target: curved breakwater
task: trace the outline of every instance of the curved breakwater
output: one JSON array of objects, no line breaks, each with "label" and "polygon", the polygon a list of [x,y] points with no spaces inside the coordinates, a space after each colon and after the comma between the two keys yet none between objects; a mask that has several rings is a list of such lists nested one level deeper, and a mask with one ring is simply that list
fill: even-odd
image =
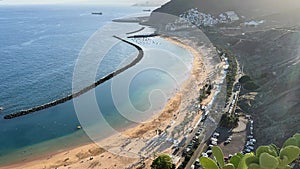
[{"label": "curved breakwater", "polygon": [[8,114],[4,116],[4,119],[11,119],[22,116],[26,115],[45,109],[64,103],[85,93],[103,83],[109,80],[133,66],[140,62],[144,55],[144,52],[141,47],[133,43],[119,37],[115,36],[112,36],[136,48],[138,51],[139,52],[137,57],[129,64],[105,76],[94,83],[84,88],[79,91],[62,98],[45,104],[38,106],[25,110],[20,111],[15,113]]},{"label": "curved breakwater", "polygon": [[137,33],[145,29],[145,27],[143,27],[139,29],[138,30],[126,33],[127,35]]}]

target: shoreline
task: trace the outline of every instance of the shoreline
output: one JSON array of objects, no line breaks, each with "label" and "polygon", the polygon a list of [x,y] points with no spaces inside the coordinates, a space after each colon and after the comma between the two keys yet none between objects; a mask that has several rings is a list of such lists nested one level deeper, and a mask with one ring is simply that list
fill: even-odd
[{"label": "shoreline", "polygon": [[[156,133],[154,132],[158,127],[161,128],[165,127],[169,121],[172,121],[173,113],[177,112],[184,105],[190,104],[190,100],[185,100],[185,98],[190,96],[184,96],[184,93],[189,90],[189,87],[197,82],[205,80],[206,74],[200,71],[205,71],[201,55],[192,47],[174,38],[166,37],[162,37],[170,42],[182,47],[191,52],[194,58],[191,71],[188,78],[180,85],[180,90],[175,93],[170,98],[163,110],[152,116],[148,122],[134,126],[130,126],[120,133],[123,134],[134,140],[141,140],[144,142],[154,137]],[[115,163],[124,168],[121,164],[127,165],[138,161],[138,158],[134,158],[118,156],[103,149],[98,147],[95,143],[88,143],[88,144],[71,147],[56,153],[50,153],[36,158],[29,161],[17,162],[19,163],[4,166],[0,168],[45,168],[49,168],[67,165],[73,168],[81,168],[85,167],[87,168],[91,165],[99,166],[99,164],[103,167],[117,167],[103,159],[102,158],[107,156],[114,159]],[[119,143],[114,147],[106,147],[104,143],[102,147],[109,150],[113,149],[124,143],[128,138],[120,138],[119,134],[108,137],[100,142],[105,142],[110,144],[114,142]],[[193,121],[198,121],[199,116]],[[83,153],[82,157],[77,154]],[[200,78],[199,75],[200,73],[203,73]]]}]

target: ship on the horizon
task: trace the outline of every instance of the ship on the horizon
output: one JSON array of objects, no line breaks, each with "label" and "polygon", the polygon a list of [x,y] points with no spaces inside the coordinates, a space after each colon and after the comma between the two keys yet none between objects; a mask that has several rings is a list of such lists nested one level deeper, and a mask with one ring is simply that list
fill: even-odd
[{"label": "ship on the horizon", "polygon": [[104,13],[100,12],[93,12],[90,14],[95,15],[102,15]]}]

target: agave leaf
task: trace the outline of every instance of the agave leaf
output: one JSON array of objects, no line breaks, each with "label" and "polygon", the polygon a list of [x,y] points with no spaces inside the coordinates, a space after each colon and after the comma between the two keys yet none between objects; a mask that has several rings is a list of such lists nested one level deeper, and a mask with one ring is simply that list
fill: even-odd
[{"label": "agave leaf", "polygon": [[255,156],[250,156],[252,157],[248,157],[245,161],[248,167],[251,163],[253,163],[259,164],[259,158]]},{"label": "agave leaf", "polygon": [[247,155],[246,153],[240,161],[239,165],[238,165],[237,169],[248,169],[246,162],[246,160],[247,158],[255,156],[253,153],[247,153]]},{"label": "agave leaf", "polygon": [[297,140],[298,144],[298,147],[300,147],[300,133],[296,133],[293,137]]},{"label": "agave leaf", "polygon": [[256,151],[256,157],[258,157],[259,158],[261,154],[265,152],[265,153],[269,153],[271,155],[275,157],[278,156],[276,150],[275,151],[272,147],[271,149],[271,146],[259,146],[257,150]]},{"label": "agave leaf", "polygon": [[298,142],[296,138],[292,137],[288,139],[284,142],[283,147],[283,148],[291,145],[296,146],[298,146]]},{"label": "agave leaf", "polygon": [[237,155],[235,155],[231,157],[229,162],[233,164],[235,168],[237,168],[241,160],[241,157],[240,156],[236,154]]},{"label": "agave leaf", "polygon": [[225,165],[224,160],[224,156],[222,151],[220,147],[216,146],[213,146],[212,148],[212,152],[214,156],[220,167],[223,167]]},{"label": "agave leaf", "polygon": [[262,169],[258,164],[254,163],[253,163],[249,165],[248,168],[249,169]]},{"label": "agave leaf", "polygon": [[200,157],[200,162],[204,169],[219,169],[219,167],[218,167],[216,162],[211,159],[207,157]]},{"label": "agave leaf", "polygon": [[282,157],[278,157],[279,159],[279,166],[282,167],[283,167],[289,164],[289,161],[287,156],[283,155]]},{"label": "agave leaf", "polygon": [[280,154],[280,158],[283,159],[284,159],[284,156],[286,156],[288,160],[287,159],[288,164],[289,164],[298,158],[300,154],[300,148],[296,146],[291,146],[293,145],[289,146],[288,146],[281,149]]},{"label": "agave leaf", "polygon": [[256,157],[258,157],[259,159],[260,154],[265,153],[263,152],[268,152],[268,148],[270,147],[266,146],[259,146],[256,151]]},{"label": "agave leaf", "polygon": [[239,152],[240,153],[235,154],[241,158],[245,157],[244,156],[243,154]]},{"label": "agave leaf", "polygon": [[259,161],[261,168],[268,169],[276,169],[279,164],[279,160],[275,157],[267,153],[262,153],[259,158]]},{"label": "agave leaf", "polygon": [[224,165],[222,169],[235,169],[235,166],[233,164],[227,163],[229,164]]},{"label": "agave leaf", "polygon": [[275,153],[276,151],[276,156],[279,156],[280,151],[278,147],[274,144],[271,144],[270,147]]}]

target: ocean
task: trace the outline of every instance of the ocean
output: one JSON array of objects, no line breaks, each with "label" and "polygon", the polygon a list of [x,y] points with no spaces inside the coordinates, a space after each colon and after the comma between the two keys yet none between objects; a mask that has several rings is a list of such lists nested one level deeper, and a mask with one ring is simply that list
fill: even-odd
[{"label": "ocean", "polygon": [[[142,12],[145,7],[104,6],[53,6],[0,6],[0,107],[5,108],[0,113],[0,165],[27,158],[29,156],[33,156],[85,143],[92,142],[82,130],[78,130],[77,126],[82,124],[76,113],[73,100],[29,115],[9,120],[3,120],[4,115],[43,104],[64,97],[72,92],[73,75],[75,66],[82,52],[94,35],[101,32],[103,28],[115,28],[108,31],[119,34],[123,31],[134,31],[142,27],[132,23],[110,23],[114,19]],[[193,58],[190,52],[185,49],[158,37],[143,39],[129,39],[140,46],[146,51],[143,60],[135,66],[114,79],[102,84],[81,97],[86,97],[90,92],[95,93],[95,99],[105,120],[114,129],[121,130],[140,121],[144,121],[163,108],[167,100],[178,90],[179,86],[189,74]],[[126,64],[136,57],[137,53],[135,48],[119,41],[106,54],[94,75],[96,80]],[[137,119],[133,119],[126,112],[131,111],[131,106],[141,112],[148,112]],[[127,92],[129,102],[123,99],[124,94],[118,94],[117,90]],[[87,112],[97,111],[90,107],[83,107]],[[91,12],[100,12],[104,15],[91,15]],[[130,76],[131,80],[128,86],[126,81]],[[106,39],[99,39],[104,44]],[[105,129],[99,132],[106,133]]]}]

